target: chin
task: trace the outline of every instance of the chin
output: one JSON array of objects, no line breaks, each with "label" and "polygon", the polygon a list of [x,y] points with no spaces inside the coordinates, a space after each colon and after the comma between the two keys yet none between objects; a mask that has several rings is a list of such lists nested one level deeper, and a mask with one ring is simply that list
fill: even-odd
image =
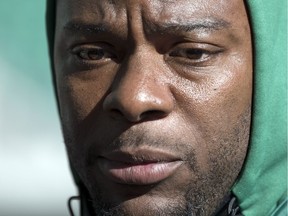
[{"label": "chin", "polygon": [[203,209],[198,208],[192,204],[187,202],[184,197],[170,198],[158,196],[149,193],[144,195],[130,199],[120,203],[119,205],[113,205],[101,202],[94,200],[93,205],[94,205],[95,215],[100,216],[136,216],[134,215],[141,216],[173,216],[178,215],[176,216],[200,215],[204,215]]}]

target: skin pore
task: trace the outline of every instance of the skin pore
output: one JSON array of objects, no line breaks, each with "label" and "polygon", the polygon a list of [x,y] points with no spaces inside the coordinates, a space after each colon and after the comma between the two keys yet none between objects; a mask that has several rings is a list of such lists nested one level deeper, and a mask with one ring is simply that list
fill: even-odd
[{"label": "skin pore", "polygon": [[238,176],[245,158],[249,137],[252,90],[252,54],[250,28],[243,0],[220,1],[216,0],[100,0],[57,0],[57,8],[54,63],[61,119],[67,151],[72,165],[90,194],[96,215],[135,215],[139,216],[166,215],[199,215],[208,216],[214,214]]}]

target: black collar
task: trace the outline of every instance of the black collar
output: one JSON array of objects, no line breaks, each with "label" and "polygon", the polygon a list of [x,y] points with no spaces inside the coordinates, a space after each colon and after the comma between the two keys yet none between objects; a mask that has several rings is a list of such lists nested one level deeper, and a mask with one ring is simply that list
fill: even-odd
[{"label": "black collar", "polygon": [[226,198],[221,206],[217,212],[214,216],[243,216],[240,212],[240,208],[237,201],[237,198],[231,194],[229,194]]}]

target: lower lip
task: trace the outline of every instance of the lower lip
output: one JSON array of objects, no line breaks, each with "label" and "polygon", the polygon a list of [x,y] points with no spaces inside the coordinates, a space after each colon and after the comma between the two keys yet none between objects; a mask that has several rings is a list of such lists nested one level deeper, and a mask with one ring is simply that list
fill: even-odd
[{"label": "lower lip", "polygon": [[156,183],[161,181],[171,176],[182,163],[181,161],[165,162],[154,162],[142,164],[129,164],[121,162],[109,160],[104,158],[99,158],[98,163],[99,167],[103,174],[111,180],[117,183],[123,184],[136,185],[147,185]]}]

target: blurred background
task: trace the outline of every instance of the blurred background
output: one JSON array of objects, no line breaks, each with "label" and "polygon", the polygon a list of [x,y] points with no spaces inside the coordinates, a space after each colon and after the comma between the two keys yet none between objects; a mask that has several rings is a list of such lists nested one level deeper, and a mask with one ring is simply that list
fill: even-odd
[{"label": "blurred background", "polygon": [[51,80],[49,64],[45,28],[45,0],[0,0],[0,216],[57,216],[68,215],[67,204],[68,197],[76,194],[76,190],[73,184],[68,165],[60,128]]}]

